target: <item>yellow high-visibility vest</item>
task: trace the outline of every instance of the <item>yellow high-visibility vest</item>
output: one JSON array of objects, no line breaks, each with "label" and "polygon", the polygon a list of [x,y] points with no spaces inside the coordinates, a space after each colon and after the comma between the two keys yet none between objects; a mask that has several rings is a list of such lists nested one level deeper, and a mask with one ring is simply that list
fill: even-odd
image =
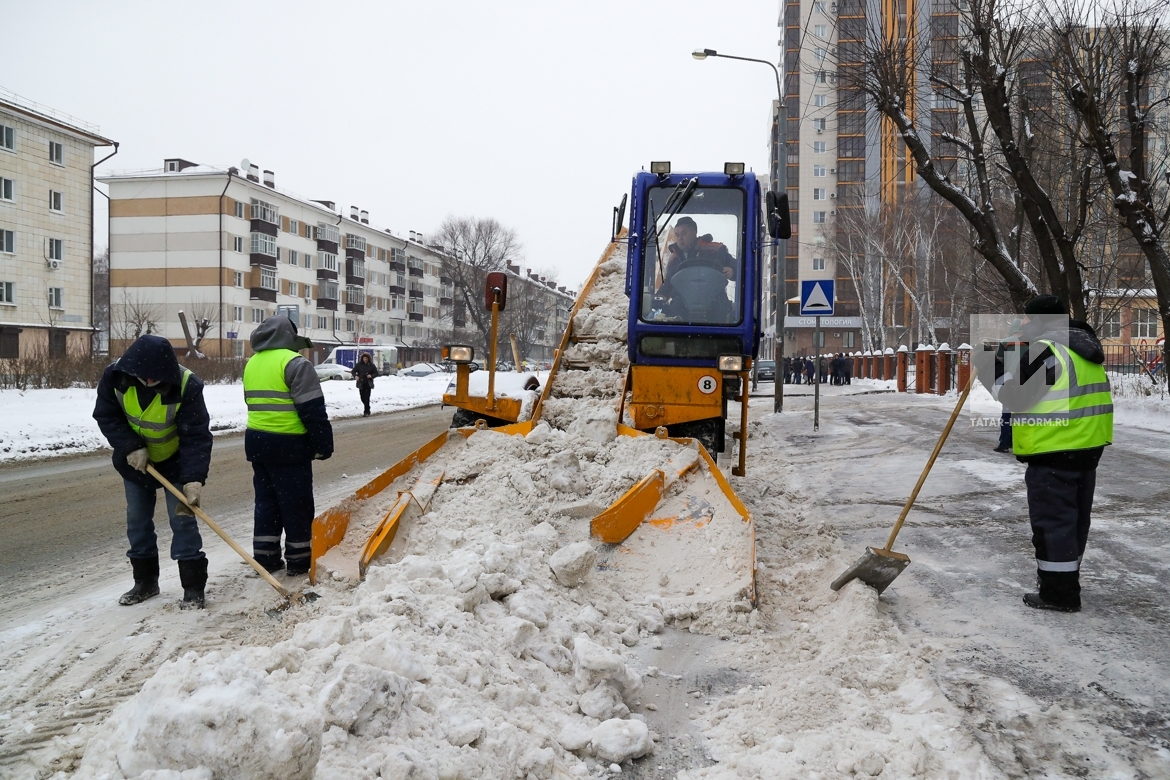
[{"label": "yellow high-visibility vest", "polygon": [[1048,388],[1043,398],[1026,412],[1012,415],[1013,452],[1018,455],[1028,455],[1095,448],[1111,443],[1113,428],[1113,407],[1109,382],[1103,365],[1091,362],[1063,345],[1047,340],[1041,340],[1034,343],[1050,347],[1061,370],[1055,384]]},{"label": "yellow high-visibility vest", "polygon": [[[175,455],[179,447],[177,427],[175,423],[175,419],[182,403],[163,404],[158,392],[144,410],[137,396],[137,384],[133,383],[124,391],[116,391],[116,395],[131,427],[146,443],[149,458],[152,463],[161,463]],[[180,391],[180,399],[192,372],[183,367]]]},{"label": "yellow high-visibility vest", "polygon": [[303,434],[308,432],[295,409],[291,391],[285,380],[285,368],[290,361],[301,356],[297,352],[286,349],[272,349],[258,352],[251,357],[244,368],[243,380],[245,401],[248,407],[247,428],[265,432],[289,434]]}]

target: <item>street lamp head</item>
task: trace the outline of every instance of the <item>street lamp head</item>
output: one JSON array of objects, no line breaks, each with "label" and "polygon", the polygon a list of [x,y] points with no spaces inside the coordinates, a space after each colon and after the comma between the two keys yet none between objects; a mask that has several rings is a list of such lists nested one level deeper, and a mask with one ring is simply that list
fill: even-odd
[{"label": "street lamp head", "polygon": [[697,60],[703,60],[710,56],[718,56],[716,50],[708,49],[703,49],[699,50],[695,50],[691,56]]}]

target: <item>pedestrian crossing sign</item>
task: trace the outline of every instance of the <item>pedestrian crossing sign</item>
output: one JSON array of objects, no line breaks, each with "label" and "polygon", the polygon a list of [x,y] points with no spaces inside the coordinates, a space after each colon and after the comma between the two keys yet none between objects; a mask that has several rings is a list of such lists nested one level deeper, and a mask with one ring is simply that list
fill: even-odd
[{"label": "pedestrian crossing sign", "polygon": [[830,316],[834,315],[835,289],[835,280],[829,279],[819,280],[801,280],[800,311],[800,316]]}]

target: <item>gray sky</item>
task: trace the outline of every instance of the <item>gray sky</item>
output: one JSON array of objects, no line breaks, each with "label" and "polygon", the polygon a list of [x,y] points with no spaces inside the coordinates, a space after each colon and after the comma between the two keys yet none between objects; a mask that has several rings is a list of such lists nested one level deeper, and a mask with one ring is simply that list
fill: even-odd
[{"label": "gray sky", "polygon": [[171,155],[226,168],[245,158],[275,172],[277,185],[307,197],[366,208],[379,227],[430,232],[448,215],[496,218],[516,230],[525,248],[524,266],[553,271],[572,288],[582,283],[608,239],[611,214],[634,173],[654,159],[671,160],[675,170],[721,170],[724,161],[742,161],[758,172],[766,172],[770,105],[777,87],[766,65],[690,57],[696,47],[775,61],[779,36],[777,0],[609,0],[345,2],[30,2],[10,3],[5,11],[5,67],[0,84],[22,96],[100,125],[102,134],[121,142],[121,152],[100,171],[159,167]]}]

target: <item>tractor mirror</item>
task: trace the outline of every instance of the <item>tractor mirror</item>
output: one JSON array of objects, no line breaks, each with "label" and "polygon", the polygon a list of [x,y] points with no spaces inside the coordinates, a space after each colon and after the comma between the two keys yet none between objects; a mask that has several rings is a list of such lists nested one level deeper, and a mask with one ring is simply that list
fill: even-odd
[{"label": "tractor mirror", "polygon": [[507,293],[507,277],[505,273],[501,272],[492,272],[487,275],[485,295],[485,301],[487,310],[491,311],[493,302],[497,300],[498,293],[498,311],[503,312],[505,308]]},{"label": "tractor mirror", "polygon": [[787,194],[768,191],[766,195],[766,214],[768,235],[773,238],[786,239],[791,238],[791,224],[789,202]]},{"label": "tractor mirror", "polygon": [[623,194],[620,205],[614,208],[611,242],[616,239],[622,228],[624,221],[628,195]]}]

